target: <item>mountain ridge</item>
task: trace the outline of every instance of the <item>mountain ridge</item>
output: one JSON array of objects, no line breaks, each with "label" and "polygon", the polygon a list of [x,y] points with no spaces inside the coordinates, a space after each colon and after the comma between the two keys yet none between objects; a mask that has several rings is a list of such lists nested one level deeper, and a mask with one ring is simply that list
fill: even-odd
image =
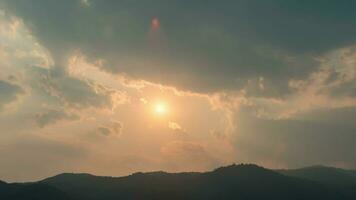
[{"label": "mountain ridge", "polygon": [[[268,199],[279,199],[300,200],[315,199],[330,200],[328,199],[348,200],[355,199],[356,194],[349,190],[354,190],[354,181],[343,181],[356,179],[353,175],[347,175],[348,179],[343,179],[341,175],[348,174],[343,169],[333,168],[330,172],[332,176],[341,174],[338,180],[347,186],[339,187],[340,182],[335,185],[323,181],[323,179],[317,179],[313,176],[309,177],[305,177],[309,170],[314,170],[323,175],[330,170],[328,167],[310,167],[288,170],[272,170],[253,164],[234,164],[226,166],[220,167],[208,172],[188,172],[170,173],[162,171],[144,172],[139,172],[126,176],[119,177],[101,176],[97,176],[86,173],[63,173],[32,183],[19,184],[13,183],[19,187],[27,187],[38,184],[45,188],[51,194],[56,194],[60,195],[62,199],[79,200],[83,199],[90,200],[96,200],[103,199],[107,200],[122,199],[205,199],[239,199],[243,200]],[[12,185],[4,182],[0,184],[0,199],[21,200],[18,198],[2,198],[1,188],[5,188]],[[331,173],[336,169],[337,173]],[[37,200],[43,200],[40,198],[34,198]],[[295,170],[299,170],[297,174]]]}]

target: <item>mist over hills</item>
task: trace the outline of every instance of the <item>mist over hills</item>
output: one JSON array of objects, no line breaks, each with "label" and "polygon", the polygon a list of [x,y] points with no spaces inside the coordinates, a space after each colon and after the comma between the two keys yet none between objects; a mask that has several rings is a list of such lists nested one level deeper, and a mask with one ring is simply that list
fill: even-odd
[{"label": "mist over hills", "polygon": [[355,171],[319,166],[289,170],[271,170],[250,164],[241,164],[222,167],[209,172],[173,173],[160,172],[138,173],[123,177],[103,177],[86,174],[80,174],[64,173],[33,183],[25,183],[21,184],[0,182],[0,199],[15,200],[26,200],[31,199],[42,200],[63,200],[96,200],[103,199],[107,200],[122,199],[208,199],[230,199],[253,200],[257,199],[274,200],[282,199],[297,200],[336,200],[348,200],[356,199],[356,180]]}]

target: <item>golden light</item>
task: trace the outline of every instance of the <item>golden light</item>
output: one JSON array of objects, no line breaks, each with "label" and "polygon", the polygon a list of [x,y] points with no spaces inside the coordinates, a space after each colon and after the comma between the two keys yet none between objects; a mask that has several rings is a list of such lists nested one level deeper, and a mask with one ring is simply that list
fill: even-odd
[{"label": "golden light", "polygon": [[165,103],[160,102],[155,104],[154,109],[155,113],[160,114],[158,115],[162,115],[166,113],[167,113],[167,107]]}]

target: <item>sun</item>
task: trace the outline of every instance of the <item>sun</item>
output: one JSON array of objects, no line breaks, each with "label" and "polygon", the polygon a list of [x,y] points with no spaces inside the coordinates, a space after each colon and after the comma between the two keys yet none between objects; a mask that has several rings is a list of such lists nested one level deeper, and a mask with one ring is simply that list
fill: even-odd
[{"label": "sun", "polygon": [[159,102],[155,104],[154,107],[154,112],[159,115],[163,115],[167,113],[168,109],[166,104],[162,102]]}]

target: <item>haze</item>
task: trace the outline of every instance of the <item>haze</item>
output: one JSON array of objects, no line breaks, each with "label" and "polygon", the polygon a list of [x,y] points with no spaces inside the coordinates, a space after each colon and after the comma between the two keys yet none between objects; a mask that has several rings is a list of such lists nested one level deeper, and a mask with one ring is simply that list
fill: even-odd
[{"label": "haze", "polygon": [[255,0],[217,1],[154,0],[150,1],[116,0],[34,0],[0,0],[0,179],[8,182],[37,180],[64,172],[81,172],[109,176],[122,176],[133,172],[162,170],[170,172],[193,171],[205,171],[233,163],[253,163],[270,168],[296,168],[311,165],[323,165],[356,169],[356,11],[356,1],[289,1],[281,0],[259,1]]}]

